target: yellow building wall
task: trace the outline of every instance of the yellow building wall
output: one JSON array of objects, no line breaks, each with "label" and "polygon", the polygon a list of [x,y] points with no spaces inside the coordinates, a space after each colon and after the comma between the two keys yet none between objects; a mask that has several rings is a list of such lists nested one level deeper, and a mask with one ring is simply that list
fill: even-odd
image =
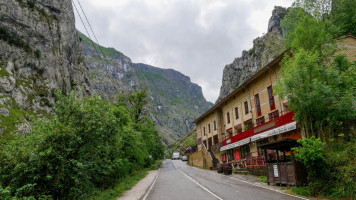
[{"label": "yellow building wall", "polygon": [[[271,67],[271,71],[270,69],[258,77],[250,84],[245,89],[240,91],[233,96],[224,103],[222,108],[223,112],[224,132],[232,127],[233,132],[233,136],[237,134],[236,130],[233,127],[240,124],[242,124],[243,131],[244,129],[245,131],[244,122],[252,118],[254,123],[256,123],[256,119],[264,116],[266,123],[268,120],[268,114],[269,114],[277,110],[281,112],[283,108],[283,101],[279,101],[278,95],[274,95],[275,109],[271,110],[267,87],[276,85],[276,78],[280,71],[280,67],[277,63],[276,65]],[[257,113],[255,97],[256,94],[259,94],[261,110],[261,116],[257,117]],[[245,109],[244,104],[246,101],[248,104],[248,109],[253,112],[245,113]],[[236,106],[238,108],[239,116],[236,120],[235,110]],[[231,114],[230,115],[230,123],[227,122],[227,113]]]},{"label": "yellow building wall", "polygon": [[[221,126],[219,122],[220,121],[219,119],[220,117],[217,111],[216,111],[206,117],[202,120],[198,122],[197,123],[197,139],[201,137],[202,138],[202,142],[206,140],[207,142],[208,140],[208,138],[212,138],[213,141],[213,137],[219,135],[220,129],[221,131]],[[198,145],[198,149],[201,150],[202,146],[200,145]],[[216,129],[214,129],[214,120],[216,124]],[[205,128],[205,132],[206,134],[204,136],[204,126]],[[210,125],[210,133],[209,130],[209,123]],[[208,146],[208,141],[207,143],[207,148]]]},{"label": "yellow building wall", "polygon": [[[264,116],[266,123],[270,120],[268,114],[278,110],[280,116],[290,111],[282,104],[287,102],[287,99],[279,99],[279,96],[274,92],[274,97],[275,109],[271,110],[267,88],[272,85],[274,91],[274,87],[277,83],[277,79],[281,79],[281,70],[280,63],[277,63],[257,77],[248,85],[244,89],[240,89],[235,95],[224,102],[221,107],[217,108],[214,112],[204,119],[197,123],[197,131],[199,126],[202,137],[202,141],[218,133],[220,142],[228,135],[225,130],[232,128],[233,135],[238,134],[234,128],[237,124],[242,124],[242,130],[245,131],[244,122],[252,118],[253,123],[256,124],[256,119]],[[356,37],[349,36],[337,42],[340,49],[339,53],[346,54],[351,61],[356,61]],[[255,95],[259,94],[261,110],[261,116],[257,117]],[[211,124],[213,130],[213,120],[215,120],[218,126],[218,130],[208,134],[208,129],[207,124]],[[257,144],[253,142],[250,146],[250,152],[257,152]],[[271,142],[282,139],[282,135],[280,135],[269,138],[269,142]],[[244,102],[247,101],[249,110],[253,111],[245,114]],[[236,119],[235,110],[237,106],[240,118]],[[203,136],[202,132],[204,125],[206,128],[207,136]],[[227,113],[230,113],[230,123],[227,122]],[[200,134],[198,130],[196,134]],[[222,135],[223,132],[226,135]]]}]

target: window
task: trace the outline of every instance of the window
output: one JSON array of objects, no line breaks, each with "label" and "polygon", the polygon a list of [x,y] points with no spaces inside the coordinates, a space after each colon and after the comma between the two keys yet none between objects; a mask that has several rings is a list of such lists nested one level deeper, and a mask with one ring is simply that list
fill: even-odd
[{"label": "window", "polygon": [[257,126],[261,125],[265,123],[265,121],[264,117],[261,117],[256,120]]},{"label": "window", "polygon": [[209,123],[208,125],[208,130],[210,134],[211,132],[211,128]]},{"label": "window", "polygon": [[214,143],[215,144],[219,143],[219,140],[217,135],[213,137]]},{"label": "window", "polygon": [[251,119],[244,122],[244,129],[242,130],[246,131],[252,128],[253,128],[253,124]]},{"label": "window", "polygon": [[227,116],[227,123],[230,123],[230,115],[228,111]]},{"label": "window", "polygon": [[199,146],[202,142],[202,139],[200,138],[198,138],[197,143]]},{"label": "window", "polygon": [[203,127],[203,131],[205,137],[206,136],[205,127]]},{"label": "window", "polygon": [[246,100],[244,103],[245,111],[246,116],[249,112],[248,108],[248,104]]},{"label": "window", "polygon": [[239,117],[238,108],[237,106],[235,109],[235,116],[237,120]]},{"label": "window", "polygon": [[269,113],[269,114],[268,117],[269,115],[269,120],[273,120],[278,117],[279,117],[279,114],[277,109],[276,111],[275,111],[271,113]]},{"label": "window", "polygon": [[217,130],[216,125],[216,121],[214,121],[214,130]]},{"label": "window", "polygon": [[273,90],[272,86],[269,86],[267,89],[269,98],[270,108],[272,110],[276,109],[275,108],[274,96],[273,95]]},{"label": "window", "polygon": [[255,96],[255,100],[256,106],[257,116],[261,116],[261,108],[260,103],[259,94],[256,94]]}]

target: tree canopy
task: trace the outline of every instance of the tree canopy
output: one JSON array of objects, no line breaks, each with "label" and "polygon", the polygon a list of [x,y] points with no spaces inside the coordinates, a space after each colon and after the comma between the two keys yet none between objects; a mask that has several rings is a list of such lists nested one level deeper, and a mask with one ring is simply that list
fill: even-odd
[{"label": "tree canopy", "polygon": [[[129,175],[136,170],[150,167],[155,161],[163,158],[163,145],[153,123],[141,113],[137,115],[132,115],[134,108],[120,102],[113,104],[96,96],[86,99],[79,99],[73,91],[67,96],[58,93],[55,113],[52,119],[41,119],[36,121],[33,126],[33,131],[25,138],[19,136],[16,140],[6,141],[0,148],[0,186],[7,187],[7,191],[18,198],[22,198],[31,196],[40,199],[77,199],[95,189],[111,187],[121,179]],[[131,102],[143,109],[146,105],[144,101],[144,92],[140,91],[130,95]],[[145,119],[138,122],[136,118]],[[143,97],[138,99],[132,97],[136,96]]]},{"label": "tree canopy", "polygon": [[[330,0],[297,0],[290,11],[281,23],[282,28],[285,32],[286,43],[287,47],[291,49],[292,56],[286,56],[282,63],[282,77],[278,82],[276,89],[282,98],[287,98],[290,109],[296,112],[296,117],[302,126],[307,137],[315,135],[324,139],[328,137],[333,138],[340,136],[355,137],[352,128],[356,117],[355,102],[355,89],[356,85],[355,76],[355,62],[350,62],[346,56],[335,53],[339,50],[335,36],[345,32],[350,25],[345,23],[340,24],[335,18],[347,15],[344,10],[339,7],[355,1],[353,0],[347,0],[337,3]],[[352,19],[347,21],[352,24]]]}]

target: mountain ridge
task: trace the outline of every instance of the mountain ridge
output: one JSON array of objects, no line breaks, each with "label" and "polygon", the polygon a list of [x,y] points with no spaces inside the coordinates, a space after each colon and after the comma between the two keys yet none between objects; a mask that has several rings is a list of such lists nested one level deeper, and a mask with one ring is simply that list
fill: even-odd
[{"label": "mountain ridge", "polygon": [[79,33],[84,54],[89,69],[90,79],[93,91],[105,98],[111,98],[118,93],[127,93],[134,92],[140,89],[147,89],[149,94],[150,117],[155,123],[165,145],[169,145],[173,143],[193,129],[194,125],[191,122],[198,116],[210,108],[213,104],[205,100],[200,86],[191,82],[191,78],[171,68],[165,69],[141,63],[133,63],[130,58],[113,48],[103,47],[95,43],[82,33]]}]

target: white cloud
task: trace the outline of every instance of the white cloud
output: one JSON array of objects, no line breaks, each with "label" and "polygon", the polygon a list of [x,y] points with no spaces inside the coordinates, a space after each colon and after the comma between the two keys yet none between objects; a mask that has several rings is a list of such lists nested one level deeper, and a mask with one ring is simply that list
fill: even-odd
[{"label": "white cloud", "polygon": [[[224,66],[232,62],[234,58],[240,56],[242,51],[252,47],[252,40],[267,31],[268,20],[275,5],[290,6],[293,0],[164,0],[80,0],[93,27],[99,41],[102,45],[113,47],[122,52],[137,63],[143,63],[163,68],[172,68],[190,76],[192,81],[197,83],[202,87],[204,95],[210,102],[215,102],[219,94]],[[77,26],[80,31],[85,32],[78,18]]]}]

